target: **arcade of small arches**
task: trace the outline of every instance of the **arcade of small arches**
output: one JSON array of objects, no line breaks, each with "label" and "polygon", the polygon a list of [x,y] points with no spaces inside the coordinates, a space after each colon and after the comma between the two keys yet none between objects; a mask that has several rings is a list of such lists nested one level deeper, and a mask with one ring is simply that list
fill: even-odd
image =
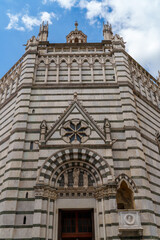
[{"label": "arcade of small arches", "polygon": [[114,69],[113,62],[111,57],[105,57],[101,56],[89,57],[80,56],[77,59],[73,57],[68,56],[67,58],[62,57],[57,57],[47,58],[41,57],[37,62],[35,74],[36,75],[35,80],[37,82],[43,82],[45,78],[45,82],[51,82],[72,81],[104,81],[109,80],[113,81],[114,79]]},{"label": "arcade of small arches", "polygon": [[63,57],[62,57],[56,56],[58,57],[53,57],[47,58],[43,57],[39,58],[37,62],[37,66],[43,63],[45,65],[52,66],[52,64],[58,65],[62,63],[67,63],[65,64],[69,65],[73,63],[76,63],[80,65],[87,63],[91,66],[93,64],[97,63],[101,64],[101,65],[106,63],[110,63],[111,67],[113,64],[113,59],[111,57],[107,56],[103,57],[104,56],[94,56],[90,57],[84,56],[79,56],[79,58],[72,57],[68,56],[67,58]]},{"label": "arcade of small arches", "polygon": [[107,163],[100,155],[95,152],[88,149],[80,148],[69,148],[58,152],[54,154],[46,160],[40,170],[35,189],[36,193],[36,196],[43,195],[53,199],[70,197],[68,198],[76,197],[81,198],[86,197],[90,197],[94,198],[99,199],[112,195],[116,196],[117,205],[117,209],[135,209],[134,199],[134,195],[137,191],[137,188],[133,180],[125,174],[121,174],[115,180],[112,174],[110,166]]}]

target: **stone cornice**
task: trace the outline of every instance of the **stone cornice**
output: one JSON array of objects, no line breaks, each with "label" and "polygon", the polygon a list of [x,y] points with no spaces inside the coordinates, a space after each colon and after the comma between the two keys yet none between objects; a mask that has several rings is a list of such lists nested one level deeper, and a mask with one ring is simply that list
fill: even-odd
[{"label": "stone cornice", "polygon": [[103,52],[80,52],[76,51],[78,52],[51,52],[39,54],[39,58],[40,56],[45,57],[49,56],[47,57],[55,56],[53,57],[58,56],[72,56],[76,57],[76,55],[81,56],[89,56],[87,57],[94,56],[99,56],[97,57],[102,56],[108,58],[112,57],[111,56],[111,55],[110,51],[109,53]]},{"label": "stone cornice", "polygon": [[[115,182],[113,182],[106,185],[104,185],[97,187],[88,187],[87,189],[82,187],[74,188],[75,187],[70,187],[66,189],[61,187],[62,188],[56,188],[56,189],[49,186],[48,185],[38,184],[34,187],[35,191],[35,197],[40,197],[49,198],[55,200],[60,197],[65,197],[66,199],[66,194],[69,195],[68,197],[78,197],[79,194],[79,198],[88,197],[94,197],[98,200],[102,199],[106,197],[110,197],[114,196],[115,198],[117,190],[117,186]],[[73,195],[74,193],[74,196]],[[86,195],[83,195],[84,194]]]},{"label": "stone cornice", "polygon": [[59,47],[57,48],[62,47],[69,47],[82,46],[86,47],[87,46],[97,46],[101,47],[105,45],[104,44],[108,43],[108,41],[104,41],[100,42],[86,43],[50,43],[46,44],[50,47],[50,46],[53,47]]},{"label": "stone cornice", "polygon": [[77,145],[73,144],[74,145],[70,144],[61,144],[51,145],[43,144],[38,146],[40,147],[38,148],[43,149],[61,149],[71,147],[71,146],[79,148],[77,147],[85,147],[91,149],[110,149],[111,147],[111,145],[109,144],[81,144]]},{"label": "stone cornice", "polygon": [[38,89],[36,88],[43,89],[51,89],[53,86],[54,90],[55,88],[60,89],[75,89],[80,88],[78,89],[87,88],[85,89],[91,88],[95,89],[100,88],[117,88],[121,86],[126,86],[130,87],[133,91],[135,95],[142,99],[142,100],[152,107],[152,108],[160,113],[160,109],[146,98],[147,97],[142,96],[139,92],[134,89],[133,89],[133,85],[128,81],[122,81],[124,82],[108,83],[70,83],[64,83],[42,84],[22,84],[17,88],[16,92],[9,97],[5,102],[0,105],[0,109],[2,109],[9,101],[15,97],[18,91],[23,88],[29,88]]}]

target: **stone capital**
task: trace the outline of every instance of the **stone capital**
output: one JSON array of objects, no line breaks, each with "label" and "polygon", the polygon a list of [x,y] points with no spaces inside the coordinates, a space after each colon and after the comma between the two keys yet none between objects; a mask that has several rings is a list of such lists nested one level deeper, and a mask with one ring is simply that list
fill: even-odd
[{"label": "stone capital", "polygon": [[95,196],[96,199],[102,199],[106,197],[115,196],[117,191],[116,185],[115,183],[111,183],[113,184],[103,185],[100,187],[96,189]]},{"label": "stone capital", "polygon": [[55,200],[57,199],[57,195],[56,190],[48,186],[40,185],[39,186],[35,186],[35,197],[43,197]]}]

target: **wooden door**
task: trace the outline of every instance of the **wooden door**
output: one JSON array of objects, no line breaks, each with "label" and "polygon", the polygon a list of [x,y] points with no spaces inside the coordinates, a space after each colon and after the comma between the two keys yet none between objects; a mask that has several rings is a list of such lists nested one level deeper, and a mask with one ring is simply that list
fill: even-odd
[{"label": "wooden door", "polygon": [[59,227],[59,240],[92,240],[94,239],[94,235],[93,216],[93,210],[60,210],[59,215],[59,222],[60,226]]}]

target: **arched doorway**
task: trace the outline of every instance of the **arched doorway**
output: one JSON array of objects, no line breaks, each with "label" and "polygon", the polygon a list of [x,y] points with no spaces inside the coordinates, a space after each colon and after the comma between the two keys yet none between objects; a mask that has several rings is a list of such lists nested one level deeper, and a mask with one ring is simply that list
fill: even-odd
[{"label": "arched doorway", "polygon": [[[37,184],[35,188],[35,194],[37,197],[37,204],[35,201],[35,212],[42,211],[41,208],[47,212],[46,217],[46,233],[47,237],[50,233],[54,236],[53,240],[68,240],[70,239],[75,240],[79,239],[92,240],[99,238],[99,232],[103,229],[99,230],[99,215],[102,210],[105,213],[107,206],[106,207],[101,199],[110,193],[115,192],[113,184],[110,184],[113,180],[110,167],[106,161],[106,160],[94,151],[86,148],[76,147],[72,147],[58,151],[50,156],[44,163],[39,172],[39,175],[37,179]],[[35,221],[37,221],[36,214],[35,216]],[[39,203],[41,197],[41,206]],[[103,230],[105,233],[105,224]],[[49,216],[53,216],[52,220]],[[40,219],[40,225],[42,224]],[[113,199],[108,201],[113,201]]]}]

